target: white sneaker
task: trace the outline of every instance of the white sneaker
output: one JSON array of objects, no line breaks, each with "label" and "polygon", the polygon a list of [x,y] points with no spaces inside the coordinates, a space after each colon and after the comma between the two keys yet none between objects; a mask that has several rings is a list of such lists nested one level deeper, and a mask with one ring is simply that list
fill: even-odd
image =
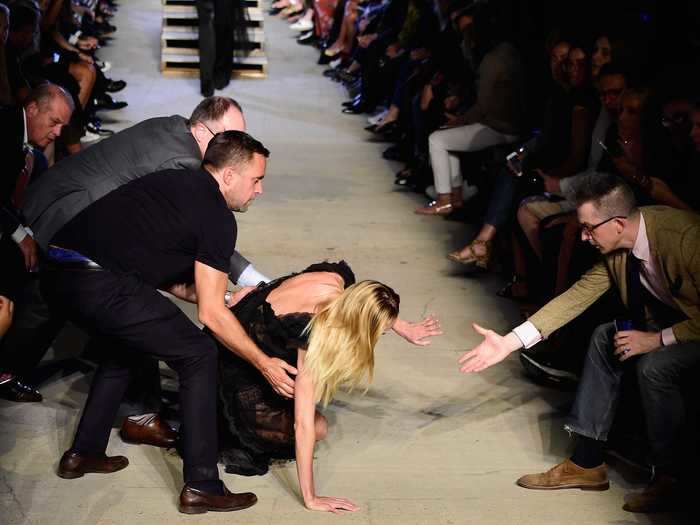
[{"label": "white sneaker", "polygon": [[314,25],[312,20],[302,18],[289,26],[291,30],[302,32],[305,32],[313,29]]},{"label": "white sneaker", "polygon": [[94,142],[102,139],[103,137],[99,135],[86,130],[84,135],[80,140],[85,143]]}]

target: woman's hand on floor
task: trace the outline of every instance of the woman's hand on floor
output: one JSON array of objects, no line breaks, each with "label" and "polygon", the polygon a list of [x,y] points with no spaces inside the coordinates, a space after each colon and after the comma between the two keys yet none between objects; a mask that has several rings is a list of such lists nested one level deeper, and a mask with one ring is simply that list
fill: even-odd
[{"label": "woman's hand on floor", "polygon": [[347,499],[343,498],[317,496],[305,503],[307,509],[312,510],[330,512],[340,514],[342,510],[354,512],[360,509],[357,506]]}]

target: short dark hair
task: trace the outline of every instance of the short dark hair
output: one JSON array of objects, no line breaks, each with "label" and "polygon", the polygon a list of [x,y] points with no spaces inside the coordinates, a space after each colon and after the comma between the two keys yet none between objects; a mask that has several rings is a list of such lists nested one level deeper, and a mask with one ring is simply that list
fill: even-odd
[{"label": "short dark hair", "polygon": [[37,11],[23,4],[14,4],[10,7],[9,30],[12,32],[31,26],[33,28],[36,26],[39,16]]},{"label": "short dark hair", "polygon": [[194,109],[189,119],[189,125],[193,126],[199,123],[206,124],[220,120],[226,112],[233,108],[237,109],[239,112],[243,113],[241,106],[237,101],[230,97],[216,96],[212,96],[203,99]]},{"label": "short dark hair", "polygon": [[75,107],[74,101],[70,94],[62,87],[48,82],[44,82],[33,89],[25,102],[25,107],[33,102],[37,104],[41,112],[47,111],[52,101],[59,97],[63,99],[70,109],[71,113],[74,111]]},{"label": "short dark hair", "polygon": [[633,190],[619,177],[610,173],[594,172],[594,173],[578,177],[573,187],[573,199],[578,207],[586,203],[592,203],[601,217],[623,216],[627,217],[635,213],[637,209],[635,196]]},{"label": "short dark hair", "polygon": [[204,156],[202,164],[204,166],[209,165],[216,169],[221,169],[229,166],[234,167],[244,166],[250,162],[255,153],[263,155],[265,158],[269,157],[270,152],[262,143],[248,134],[241,131],[230,130],[216,134],[210,141]]}]

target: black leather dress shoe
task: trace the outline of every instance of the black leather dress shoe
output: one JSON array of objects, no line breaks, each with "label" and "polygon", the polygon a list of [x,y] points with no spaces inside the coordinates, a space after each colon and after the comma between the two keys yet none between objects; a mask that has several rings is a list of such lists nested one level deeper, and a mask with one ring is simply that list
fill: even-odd
[{"label": "black leather dress shoe", "polygon": [[124,80],[109,80],[107,84],[104,89],[109,93],[113,93],[118,92],[125,88],[127,84]]},{"label": "black leather dress shoe", "polygon": [[179,507],[179,511],[186,514],[200,514],[209,511],[214,511],[223,512],[241,510],[252,506],[257,502],[257,498],[255,494],[251,493],[232,493],[224,486],[224,493],[220,495],[208,493],[186,486],[185,486],[180,494]]},{"label": "black leather dress shoe", "polygon": [[93,102],[94,104],[95,110],[114,110],[121,109],[129,105],[124,101],[117,101],[113,100],[111,96],[105,94],[94,98]]},{"label": "black leather dress shoe", "polygon": [[23,383],[16,377],[0,385],[0,398],[10,401],[17,402],[40,402],[44,399],[39,391]]},{"label": "black leather dress shoe", "polygon": [[358,102],[350,106],[344,108],[342,111],[343,114],[359,114],[371,112],[374,108],[366,104],[364,100],[359,100]]}]

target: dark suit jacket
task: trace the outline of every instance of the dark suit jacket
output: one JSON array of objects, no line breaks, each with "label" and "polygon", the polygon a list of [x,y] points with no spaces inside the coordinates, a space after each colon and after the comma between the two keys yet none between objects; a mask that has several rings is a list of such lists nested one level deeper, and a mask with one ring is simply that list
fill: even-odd
[{"label": "dark suit jacket", "polygon": [[0,171],[0,227],[3,235],[11,235],[24,221],[19,210],[15,209],[11,202],[12,197],[17,180],[25,164],[25,153],[23,148],[24,126],[22,107],[1,107],[0,112],[0,160],[2,167]]},{"label": "dark suit jacket", "polygon": [[[69,221],[89,205],[120,186],[150,173],[167,169],[199,169],[201,162],[201,153],[184,117],[174,116],[149,119],[122,131],[82,151],[59,162],[47,171],[37,183],[30,186],[25,199],[25,214],[34,233],[37,243],[45,250],[54,235]],[[249,262],[239,254],[234,253],[230,275],[232,280],[236,281]]]},{"label": "dark suit jacket", "polygon": [[[661,206],[640,207],[645,221],[651,256],[656,260],[663,274],[665,282],[678,310],[686,318],[671,327],[678,342],[700,341],[700,215],[692,212]],[[627,283],[626,279],[628,250],[618,250],[605,256],[603,261],[597,264],[583,276],[568,290],[545,305],[529,319],[545,338],[550,334],[576,317],[591,305],[611,287],[616,287],[624,304],[628,305]]]}]

